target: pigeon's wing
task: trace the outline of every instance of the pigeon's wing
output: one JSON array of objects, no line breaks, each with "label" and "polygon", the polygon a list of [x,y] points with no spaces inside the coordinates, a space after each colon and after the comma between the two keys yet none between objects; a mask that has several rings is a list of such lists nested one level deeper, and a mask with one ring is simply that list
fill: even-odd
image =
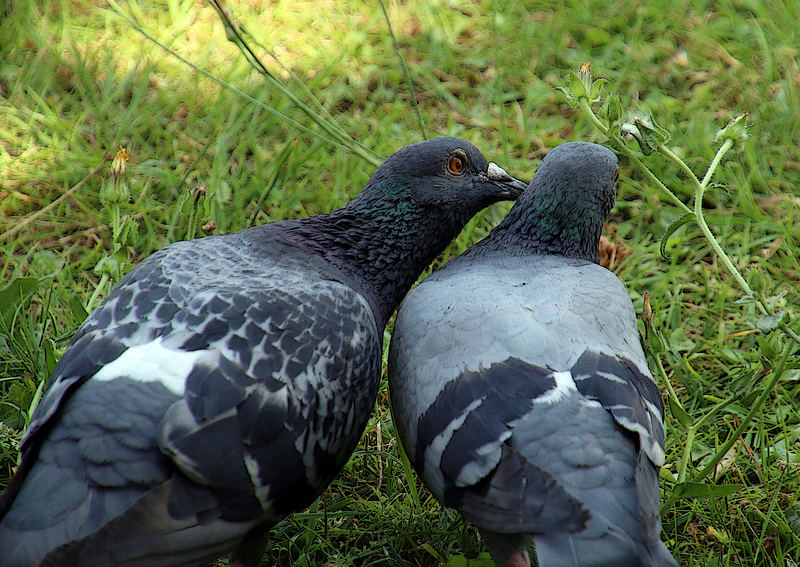
[{"label": "pigeon's wing", "polygon": [[[324,274],[325,266],[308,267],[308,260],[295,262],[282,256],[265,274],[225,259],[238,256],[218,247],[205,251],[207,263],[190,273],[180,268],[198,251],[196,242],[193,248],[178,246],[148,262],[119,286],[82,329],[60,363],[57,376],[26,440],[26,452],[36,447],[39,459],[29,470],[5,520],[0,537],[14,538],[13,546],[44,546],[46,542],[81,541],[52,553],[47,560],[56,565],[77,561],[152,561],[172,555],[188,562],[220,555],[252,529],[272,523],[290,511],[308,504],[338,471],[355,443],[363,425],[356,416],[368,415],[378,385],[381,337],[367,302],[348,285]],[[52,488],[64,494],[39,527],[31,516],[38,497]]]},{"label": "pigeon's wing", "polygon": [[[656,460],[663,457],[663,430],[660,398],[644,363],[629,298],[620,281],[606,270],[585,262],[511,258],[488,263],[452,262],[409,294],[398,315],[390,351],[390,375],[394,413],[403,442],[434,494],[480,525],[501,532],[581,529],[585,517],[579,496],[550,473],[555,468],[545,452],[531,452],[532,443],[515,429],[522,422],[547,413],[547,420],[537,421],[537,446],[559,446],[559,432],[577,408],[559,402],[575,393],[590,412],[589,424],[608,432],[609,441],[632,445],[628,437],[638,436],[644,449]],[[599,479],[615,467],[608,459],[591,466],[610,466],[596,473]],[[599,318],[582,315],[600,312]]]},{"label": "pigeon's wing", "polygon": [[427,478],[441,476],[443,483],[443,504],[457,508],[466,517],[484,527],[514,531],[540,531],[553,527],[574,531],[582,528],[586,517],[580,503],[559,485],[550,473],[529,459],[515,447],[512,441],[514,422],[531,410],[533,400],[545,395],[553,385],[548,369],[536,369],[515,357],[478,371],[466,371],[446,386],[419,420],[415,460],[418,472]]},{"label": "pigeon's wing", "polygon": [[[37,461],[42,443],[49,438],[61,441],[57,430],[64,432],[73,427],[69,420],[63,424],[64,406],[85,382],[136,344],[149,342],[165,327],[178,309],[168,290],[169,284],[163,278],[160,260],[167,252],[163,251],[151,256],[125,277],[101,306],[96,309],[80,328],[56,366],[43,397],[33,415],[21,444],[21,461],[17,472],[0,500],[0,519],[4,519],[24,483],[32,484],[28,477],[32,467]],[[153,394],[143,387],[115,400],[125,405],[125,410],[111,413],[105,403],[110,400],[99,400],[97,405],[90,401],[83,407],[81,420],[98,423],[97,435],[104,429],[112,430],[116,427],[128,430],[133,451],[129,456],[129,463],[143,463],[135,445],[145,449],[153,445],[140,437],[153,437],[154,428],[127,428],[124,417],[131,413],[133,420],[140,409],[150,405]],[[79,454],[76,437],[60,444],[53,458],[65,462]],[[53,490],[60,489],[66,494],[71,494],[71,487],[62,487],[57,478],[52,478]],[[31,523],[46,521],[37,519],[33,503],[28,513]],[[95,450],[85,442],[81,446],[89,456]],[[51,516],[51,510],[41,509],[46,516]],[[133,297],[141,307],[135,310]],[[164,474],[153,472],[157,479]],[[75,426],[76,434],[80,434],[79,426]]]}]

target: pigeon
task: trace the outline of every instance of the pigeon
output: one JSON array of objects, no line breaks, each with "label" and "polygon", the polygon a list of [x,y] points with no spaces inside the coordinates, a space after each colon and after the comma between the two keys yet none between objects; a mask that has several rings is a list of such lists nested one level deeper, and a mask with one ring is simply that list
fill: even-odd
[{"label": "pigeon", "polygon": [[623,282],[598,263],[598,244],[603,223],[614,204],[618,159],[609,149],[591,143],[565,143],[548,152],[530,185],[504,220],[484,239],[428,277],[407,296],[398,311],[389,351],[390,400],[398,435],[414,467],[434,496],[476,525],[497,567],[530,567],[529,547],[534,544],[539,567],[662,567],[678,565],[660,538],[658,469],[664,462],[663,404],[641,348],[633,306]]},{"label": "pigeon", "polygon": [[148,258],[128,274],[81,326],[56,367],[22,442],[20,467],[0,502],[0,567],[63,566],[193,566],[206,564],[232,551],[231,565],[260,566],[269,530],[286,515],[309,506],[340,471],[359,440],[375,402],[380,376],[384,327],[405,293],[476,212],[497,201],[516,199],[527,186],[487,160],[471,143],[447,136],[404,147],[384,162],[353,201],[331,214],[274,222],[227,235],[171,244]]}]

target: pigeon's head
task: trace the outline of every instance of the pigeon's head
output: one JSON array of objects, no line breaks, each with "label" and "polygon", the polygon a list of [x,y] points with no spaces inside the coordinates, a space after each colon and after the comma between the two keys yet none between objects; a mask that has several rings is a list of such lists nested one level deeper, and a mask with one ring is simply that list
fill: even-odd
[{"label": "pigeon's head", "polygon": [[533,180],[523,195],[517,201],[507,217],[495,230],[501,238],[514,240],[528,247],[544,252],[584,258],[598,263],[598,244],[603,224],[615,202],[616,182],[619,164],[617,156],[610,150],[597,144],[576,142],[562,144],[551,150],[542,161]]},{"label": "pigeon's head", "polygon": [[504,200],[515,200],[524,190],[527,184],[512,177],[498,165],[489,162],[473,144],[457,138],[442,137],[410,145],[401,149],[387,159],[375,172],[362,192],[352,203],[356,207],[372,208],[383,211],[399,207],[403,210],[416,211],[426,216],[439,217],[446,216],[463,224],[477,212],[493,203]]}]

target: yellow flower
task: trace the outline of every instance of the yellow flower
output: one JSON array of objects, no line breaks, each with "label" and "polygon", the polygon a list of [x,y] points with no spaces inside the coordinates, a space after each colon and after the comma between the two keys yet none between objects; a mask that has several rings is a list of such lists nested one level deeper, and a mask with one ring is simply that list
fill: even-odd
[{"label": "yellow flower", "polygon": [[116,179],[121,179],[125,175],[126,169],[126,163],[129,158],[125,148],[121,145],[120,148],[112,162],[111,169],[112,176]]}]

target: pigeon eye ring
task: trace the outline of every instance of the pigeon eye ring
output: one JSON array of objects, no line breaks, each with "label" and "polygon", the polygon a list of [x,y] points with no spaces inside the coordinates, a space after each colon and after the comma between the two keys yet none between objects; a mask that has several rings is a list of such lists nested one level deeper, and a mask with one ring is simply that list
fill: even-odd
[{"label": "pigeon eye ring", "polygon": [[456,176],[460,176],[465,173],[467,160],[465,153],[460,150],[455,150],[450,156],[447,165],[447,172]]}]

